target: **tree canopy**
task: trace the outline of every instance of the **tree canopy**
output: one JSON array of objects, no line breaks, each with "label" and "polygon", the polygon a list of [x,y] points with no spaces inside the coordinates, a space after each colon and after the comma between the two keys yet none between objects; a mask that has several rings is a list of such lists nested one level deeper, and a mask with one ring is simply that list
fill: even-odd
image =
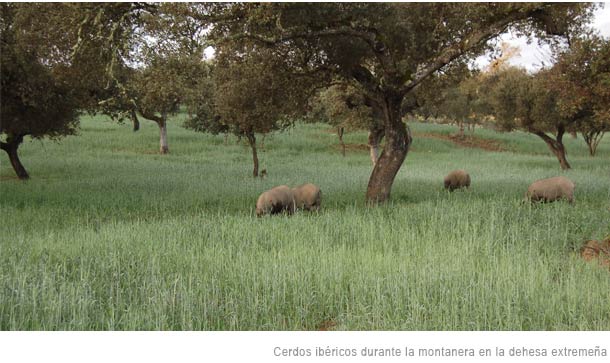
[{"label": "tree canopy", "polygon": [[589,18],[593,6],[586,4],[497,3],[473,4],[447,3],[328,3],[312,5],[300,3],[247,4],[228,4],[215,10],[216,17],[230,19],[215,24],[212,35],[218,42],[240,41],[244,39],[274,47],[289,48],[284,61],[295,69],[316,71],[355,81],[383,111],[386,145],[372,173],[367,190],[367,201],[382,202],[389,198],[393,181],[409,150],[411,138],[402,120],[402,104],[404,97],[440,70],[463,57],[472,57],[482,53],[489,45],[488,41],[510,28],[522,34],[535,33],[544,38],[550,35],[557,35],[579,26]]},{"label": "tree canopy", "polygon": [[31,34],[32,30],[25,20],[40,12],[36,5],[18,5],[5,3],[0,5],[0,104],[0,134],[4,136],[4,141],[0,141],[0,146],[8,155],[13,168],[20,179],[28,179],[29,175],[19,159],[17,151],[25,136],[36,138],[58,138],[75,133],[78,125],[80,98],[74,87],[75,79],[66,65],[56,61],[46,52],[49,40],[39,33]]},{"label": "tree canopy", "polygon": [[576,128],[582,135],[589,148],[589,153],[593,156],[599,143],[605,132],[610,130],[610,41],[594,34],[589,34],[571,40],[569,48],[560,54],[556,63],[550,71],[550,81],[548,85],[557,95],[558,110],[565,117],[575,119],[577,123]]}]

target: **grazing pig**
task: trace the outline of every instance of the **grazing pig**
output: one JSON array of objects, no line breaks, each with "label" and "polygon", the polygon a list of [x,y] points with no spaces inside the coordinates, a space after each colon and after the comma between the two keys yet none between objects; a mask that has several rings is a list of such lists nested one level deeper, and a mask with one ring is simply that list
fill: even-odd
[{"label": "grazing pig", "polygon": [[320,188],[313,184],[308,183],[299,186],[292,189],[297,210],[298,209],[302,209],[310,211],[314,210],[317,211],[320,209],[321,203],[321,192]]},{"label": "grazing pig", "polygon": [[453,191],[457,189],[465,187],[467,188],[470,186],[471,180],[469,175],[466,171],[462,170],[454,170],[449,173],[444,179],[444,185],[445,189],[449,189],[449,191]]},{"label": "grazing pig", "polygon": [[551,202],[556,201],[561,199],[565,199],[571,203],[574,201],[574,190],[575,186],[573,182],[567,178],[562,176],[538,180],[531,184],[528,189],[526,195],[526,199],[532,201]]},{"label": "grazing pig", "polygon": [[287,185],[281,185],[264,192],[259,197],[256,204],[256,215],[259,217],[266,214],[275,214],[285,212],[292,214],[295,210],[295,204],[292,190]]}]

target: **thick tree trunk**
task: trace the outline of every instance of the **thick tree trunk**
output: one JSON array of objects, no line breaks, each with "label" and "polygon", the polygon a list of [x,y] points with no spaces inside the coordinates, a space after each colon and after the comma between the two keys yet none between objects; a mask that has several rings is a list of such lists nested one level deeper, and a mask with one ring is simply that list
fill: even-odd
[{"label": "thick tree trunk", "polygon": [[566,151],[562,141],[562,139],[564,132],[563,128],[559,128],[556,138],[554,139],[550,137],[544,132],[533,132],[538,136],[543,139],[551,151],[557,158],[560,164],[562,170],[572,169],[566,157]]},{"label": "thick tree trunk", "polygon": [[384,128],[378,125],[378,127],[374,127],[369,130],[368,138],[368,142],[370,151],[370,156],[373,167],[375,166],[379,158],[379,148],[382,140],[385,134]]},{"label": "thick tree trunk", "polygon": [[401,103],[404,96],[398,93],[386,92],[383,104],[386,144],[374,168],[369,181],[366,196],[367,203],[383,203],[389,199],[393,182],[408,153],[412,138],[406,126],[401,119]]},{"label": "thick tree trunk", "polygon": [[164,116],[161,123],[160,121],[158,124],[160,131],[160,153],[163,154],[168,154],[169,150],[167,138],[167,124],[166,119]]},{"label": "thick tree trunk", "polygon": [[254,166],[253,173],[253,177],[258,177],[259,164],[258,155],[257,157],[256,139],[254,133],[248,133],[246,136],[252,150],[253,162]]},{"label": "thick tree trunk", "polygon": [[17,176],[21,180],[25,180],[29,179],[29,175],[20,160],[18,154],[18,149],[23,140],[22,134],[17,136],[11,136],[7,137],[7,142],[0,142],[0,148],[6,152],[9,158],[11,164]]},{"label": "thick tree trunk", "polygon": [[342,148],[342,156],[344,156],[345,158],[346,152],[346,146],[343,139],[344,131],[344,127],[338,127],[337,130],[338,135],[341,148]]}]

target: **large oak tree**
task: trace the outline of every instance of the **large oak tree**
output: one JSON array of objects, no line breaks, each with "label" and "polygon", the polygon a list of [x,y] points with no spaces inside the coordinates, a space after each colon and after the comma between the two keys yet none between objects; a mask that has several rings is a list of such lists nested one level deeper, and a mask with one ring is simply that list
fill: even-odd
[{"label": "large oak tree", "polygon": [[[229,4],[216,9],[216,17],[223,20],[215,23],[213,35],[220,43],[246,39],[270,46],[288,47],[292,51],[287,53],[286,63],[332,73],[337,76],[357,82],[383,112],[386,145],[369,179],[366,197],[369,202],[383,202],[389,198],[393,182],[408,153],[412,140],[403,121],[403,100],[432,75],[458,59],[482,54],[489,41],[510,28],[527,35],[535,33],[542,37],[548,34],[560,34],[586,20],[591,10],[591,4],[507,3],[465,4],[449,3],[384,3],[343,3],[321,4],[286,3],[282,4]],[[293,60],[308,58],[305,64]]]}]

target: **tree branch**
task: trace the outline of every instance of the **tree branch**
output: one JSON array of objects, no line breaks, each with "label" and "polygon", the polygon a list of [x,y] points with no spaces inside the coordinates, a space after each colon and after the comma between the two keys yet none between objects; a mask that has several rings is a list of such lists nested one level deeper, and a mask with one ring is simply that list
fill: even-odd
[{"label": "tree branch", "polygon": [[418,72],[413,80],[402,87],[402,92],[407,93],[429,76],[454,60],[483,43],[506,30],[510,25],[517,21],[525,19],[529,17],[533,14],[543,9],[547,5],[545,4],[538,7],[533,8],[525,12],[519,10],[515,10],[503,17],[499,20],[491,24],[484,29],[474,32],[460,42],[446,49],[426,67],[420,72]]}]

